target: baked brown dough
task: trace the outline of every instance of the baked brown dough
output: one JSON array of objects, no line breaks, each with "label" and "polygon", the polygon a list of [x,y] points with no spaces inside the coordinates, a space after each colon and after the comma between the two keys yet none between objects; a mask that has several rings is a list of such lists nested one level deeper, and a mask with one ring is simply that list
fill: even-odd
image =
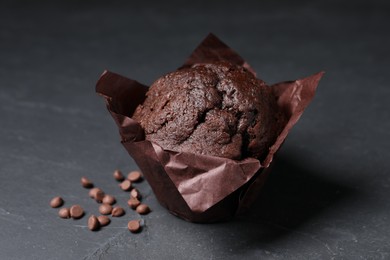
[{"label": "baked brown dough", "polygon": [[269,148],[273,143],[280,132],[280,114],[277,110],[276,101],[269,87],[244,68],[227,62],[217,62],[206,64],[196,64],[189,68],[181,69],[163,76],[153,83],[143,104],[138,106],[132,117],[139,122],[145,131],[146,139],[159,145],[164,149],[168,150],[189,152],[207,155],[217,156],[239,160],[248,157],[262,159],[267,155]]}]

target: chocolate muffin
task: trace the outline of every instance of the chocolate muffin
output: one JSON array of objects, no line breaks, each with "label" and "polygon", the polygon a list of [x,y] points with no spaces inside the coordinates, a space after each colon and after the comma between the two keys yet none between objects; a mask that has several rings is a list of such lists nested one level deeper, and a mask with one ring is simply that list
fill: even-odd
[{"label": "chocolate muffin", "polygon": [[273,143],[280,132],[280,114],[277,110],[276,100],[268,86],[244,68],[227,62],[217,62],[205,64],[196,64],[188,68],[184,68],[166,75],[154,82],[148,91],[144,103],[138,106],[132,117],[139,122],[145,131],[146,139],[159,145],[166,150],[181,151],[222,157],[239,160],[248,157],[263,159],[267,155],[269,148]]}]

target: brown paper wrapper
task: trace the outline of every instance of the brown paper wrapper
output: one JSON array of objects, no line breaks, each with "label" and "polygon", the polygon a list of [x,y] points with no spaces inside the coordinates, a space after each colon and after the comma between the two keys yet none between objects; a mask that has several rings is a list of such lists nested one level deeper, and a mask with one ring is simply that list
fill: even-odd
[{"label": "brown paper wrapper", "polygon": [[[299,80],[279,83],[270,87],[277,98],[279,107],[285,118],[285,126],[275,142],[270,148],[265,160],[261,162],[253,157],[238,161],[220,157],[202,155],[185,152],[178,152],[167,150],[152,142],[145,140],[144,132],[141,126],[131,117],[137,106],[143,103],[148,87],[138,82],[108,71],[104,71],[96,86],[96,91],[105,98],[107,107],[118,126],[123,145],[138,165],[151,187],[159,202],[173,214],[189,221],[196,222],[212,222],[224,220],[245,211],[255,199],[263,186],[270,171],[270,165],[275,154],[282,144],[291,128],[298,120],[314,96],[317,85],[323,74],[322,72]],[[196,63],[204,63],[225,60],[244,67],[255,74],[254,70],[236,53],[211,33],[194,51],[181,68],[188,67]]]}]

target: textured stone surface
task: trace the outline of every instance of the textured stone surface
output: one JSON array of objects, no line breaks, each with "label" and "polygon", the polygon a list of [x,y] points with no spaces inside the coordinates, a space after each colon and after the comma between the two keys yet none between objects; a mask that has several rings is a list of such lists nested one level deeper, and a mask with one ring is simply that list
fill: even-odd
[{"label": "textured stone surface", "polygon": [[[390,148],[389,97],[388,76],[390,36],[388,32],[390,5],[384,2],[299,1],[295,3],[267,1],[262,4],[252,1],[229,2],[224,6],[209,1],[179,2],[169,6],[165,3],[109,4],[105,1],[79,4],[74,1],[64,3],[48,1],[28,2],[2,1],[0,14],[0,259],[260,259],[331,259],[356,259],[360,258],[388,259],[390,255],[390,201],[389,154]],[[132,234],[126,229],[129,219],[140,219],[131,209],[122,218],[113,218],[111,224],[96,232],[88,231],[86,216],[80,220],[60,219],[49,203],[54,196],[63,196],[66,207],[80,203],[87,215],[98,214],[98,204],[88,197],[88,191],[80,185],[80,176],[85,176],[107,193],[116,196],[119,205],[125,207],[129,195],[119,190],[111,174],[117,167],[126,172],[137,168],[119,142],[117,130],[102,101],[94,92],[94,86],[101,72],[106,69],[137,79],[146,84],[181,65],[192,50],[211,30],[244,57],[268,84],[298,78],[322,70],[326,71],[315,99],[287,139],[279,154],[273,171],[262,195],[248,214],[228,222],[209,225],[191,224],[176,218],[159,206],[145,181],[136,185],[153,211],[142,217],[145,226],[140,234]]]}]

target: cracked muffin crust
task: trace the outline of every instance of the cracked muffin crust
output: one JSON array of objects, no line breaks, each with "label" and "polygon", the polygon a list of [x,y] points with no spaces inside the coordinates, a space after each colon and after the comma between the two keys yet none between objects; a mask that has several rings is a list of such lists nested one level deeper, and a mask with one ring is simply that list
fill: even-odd
[{"label": "cracked muffin crust", "polygon": [[152,84],[146,95],[147,96],[143,104],[138,106],[132,117],[139,122],[145,131],[146,139],[159,145],[166,150],[183,151],[207,155],[218,156],[237,160],[249,157],[264,159],[269,149],[282,129],[279,129],[281,117],[277,110],[276,100],[268,86],[244,68],[227,62],[218,62],[205,64],[196,64],[189,68],[182,69],[165,75]]}]

